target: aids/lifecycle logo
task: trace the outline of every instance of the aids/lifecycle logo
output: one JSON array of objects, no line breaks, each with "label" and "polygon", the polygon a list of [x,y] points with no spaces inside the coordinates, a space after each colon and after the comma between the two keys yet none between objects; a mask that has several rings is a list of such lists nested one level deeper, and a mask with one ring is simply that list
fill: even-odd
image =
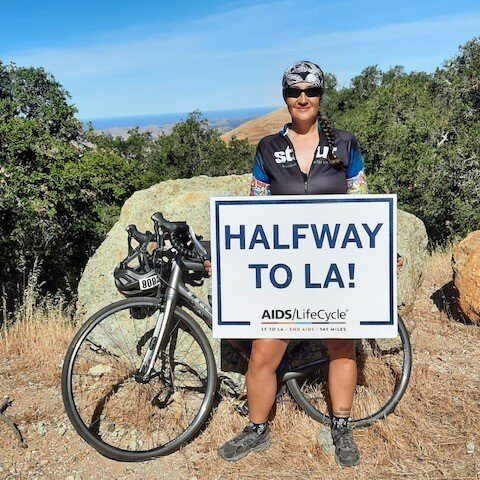
[{"label": "aids/lifecycle logo", "polygon": [[338,308],[334,310],[318,309],[312,309],[308,308],[300,309],[295,308],[293,309],[265,309],[262,314],[261,320],[319,320],[327,322],[341,320],[346,320],[348,315],[349,309],[342,309]]}]

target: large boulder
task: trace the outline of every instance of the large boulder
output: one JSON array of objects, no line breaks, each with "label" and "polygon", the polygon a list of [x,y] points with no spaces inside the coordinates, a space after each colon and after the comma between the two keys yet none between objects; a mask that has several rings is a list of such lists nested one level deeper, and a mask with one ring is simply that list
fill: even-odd
[{"label": "large boulder", "polygon": [[[413,309],[416,296],[423,279],[425,258],[426,258],[428,238],[425,226],[422,220],[410,213],[397,208],[397,251],[404,259],[404,264],[398,275],[397,295],[398,309],[403,319],[408,318]],[[409,327],[409,323],[407,323],[407,328]]]},{"label": "large boulder", "polygon": [[452,255],[453,281],[458,294],[458,303],[462,313],[476,325],[480,325],[480,230],[471,233],[454,247]]},{"label": "large boulder", "polygon": [[[127,251],[127,234],[125,230],[129,224],[135,224],[140,231],[153,230],[151,215],[155,212],[161,212],[167,220],[174,221],[185,220],[194,230],[197,235],[202,235],[204,239],[210,239],[210,228],[209,219],[210,215],[209,204],[211,196],[236,196],[249,194],[249,175],[231,175],[224,177],[210,177],[202,175],[188,179],[167,180],[154,185],[147,189],[135,192],[123,205],[119,219],[108,233],[106,238],[87,263],[79,283],[75,317],[76,321],[83,322],[98,310],[111,303],[125,298],[117,291],[114,283],[113,272],[119,261],[125,258]],[[233,368],[226,367],[226,370],[241,370],[245,364],[235,358],[229,346],[208,334],[215,355],[217,366],[224,364],[230,358],[232,363],[239,363]],[[225,374],[222,386],[226,392],[235,393],[243,388],[243,374],[230,372]],[[211,280],[207,277],[201,287],[189,286],[199,298],[208,303],[207,295],[211,290]],[[189,311],[189,312],[207,332],[208,328],[200,318]],[[131,328],[129,322],[124,322],[123,329]],[[102,345],[109,341],[108,331],[106,338],[102,339]],[[113,352],[116,346],[111,345]]]},{"label": "large boulder", "polygon": [[[211,196],[233,196],[248,195],[249,191],[250,174],[217,177],[199,176],[188,179],[166,180],[144,190],[135,192],[124,204],[118,220],[112,228],[104,241],[88,261],[79,284],[76,319],[83,321],[104,306],[123,298],[116,290],[113,279],[113,270],[126,255],[126,227],[133,222],[141,231],[154,230],[150,216],[159,210],[168,220],[177,221],[184,220],[193,227],[196,233],[206,239],[210,238],[209,216],[210,212],[209,203]],[[427,236],[423,222],[412,214],[399,210],[397,214],[398,230],[398,250],[405,259],[405,264],[399,277],[398,288],[398,300],[399,310],[403,317],[411,312],[423,273],[423,266],[426,252]],[[215,354],[218,366],[223,366],[227,370],[241,371],[245,367],[245,363],[240,361],[232,368],[228,368],[236,361],[229,346],[214,339],[209,335]],[[200,287],[189,287],[206,303],[211,287],[211,281],[208,277]],[[237,373],[228,377],[235,384],[243,383],[243,376]],[[202,320],[192,313],[195,319],[207,329]]]},{"label": "large boulder", "polygon": [[[228,196],[249,195],[249,175],[231,175],[223,177],[210,177],[203,175],[188,179],[167,180],[154,185],[147,189],[135,192],[122,207],[119,219],[108,233],[106,238],[87,263],[79,283],[76,310],[76,319],[87,318],[95,312],[110,303],[124,298],[116,289],[113,279],[113,272],[117,264],[127,255],[127,234],[125,230],[129,224],[135,224],[140,231],[153,230],[152,213],[161,212],[167,220],[174,221],[185,220],[194,230],[197,235],[202,235],[204,239],[210,239],[209,204],[211,196]],[[192,287],[196,295],[206,300],[206,296],[210,289],[210,279],[205,279],[203,287]]]}]

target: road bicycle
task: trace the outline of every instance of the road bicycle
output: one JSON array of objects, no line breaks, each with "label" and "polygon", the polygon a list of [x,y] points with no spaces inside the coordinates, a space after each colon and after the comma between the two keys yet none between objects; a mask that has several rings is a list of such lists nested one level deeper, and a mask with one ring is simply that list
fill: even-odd
[{"label": "road bicycle", "polygon": [[[69,419],[80,436],[104,456],[121,461],[142,461],[172,453],[193,439],[206,425],[219,389],[219,376],[213,351],[207,336],[212,327],[211,296],[206,304],[185,285],[200,285],[207,276],[203,263],[208,256],[209,242],[202,241],[185,222],[169,222],[158,212],[152,215],[154,231],[142,233],[133,225],[128,226],[128,255],[115,271],[116,286],[127,298],[111,304],[95,313],[82,325],[69,346],[64,362],[61,382],[64,405]],[[350,425],[354,428],[367,426],[391,413],[404,394],[410,377],[412,358],[409,336],[402,319],[398,315],[398,337],[391,339],[357,339],[357,357],[358,377]],[[298,340],[291,342],[277,370],[279,391],[287,389],[299,407],[315,420],[330,425],[331,405],[328,393],[328,352],[322,340]],[[248,363],[251,340],[228,340],[228,344]],[[202,325],[193,318],[192,312],[204,321]],[[128,267],[128,262],[138,263],[136,267]],[[149,246],[155,246],[152,252],[147,251]],[[132,239],[139,245],[133,248]]]}]

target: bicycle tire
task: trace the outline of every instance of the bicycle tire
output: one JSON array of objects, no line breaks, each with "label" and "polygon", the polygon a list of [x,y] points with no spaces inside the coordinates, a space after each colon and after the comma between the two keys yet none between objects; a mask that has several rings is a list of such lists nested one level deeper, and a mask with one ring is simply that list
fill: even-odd
[{"label": "bicycle tire", "polygon": [[[83,421],[77,410],[72,393],[72,369],[76,353],[91,330],[105,318],[115,312],[134,307],[158,307],[158,299],[149,297],[137,297],[121,300],[111,304],[98,311],[85,322],[74,337],[66,353],[62,370],[61,387],[63,402],[68,417],[78,434],[90,445],[101,454],[106,457],[115,460],[129,462],[145,461],[153,458],[170,454],[192,439],[204,424],[210,414],[217,385],[217,370],[214,355],[210,344],[204,332],[198,323],[188,314],[177,306],[175,310],[172,325],[178,320],[180,325],[184,325],[198,343],[206,359],[207,373],[207,384],[205,390],[205,397],[195,418],[181,434],[173,440],[160,447],[142,451],[133,451],[115,447],[102,441],[97,435],[93,434]],[[173,332],[171,328],[169,335]]]},{"label": "bicycle tire", "polygon": [[[396,406],[406,391],[411,372],[412,364],[412,354],[410,341],[408,332],[399,314],[398,316],[398,328],[401,341],[403,346],[404,358],[401,378],[397,384],[388,402],[378,411],[366,417],[359,419],[353,419],[348,422],[352,428],[359,428],[369,426],[378,420],[386,418],[386,416],[393,412]],[[331,417],[321,412],[307,400],[300,388],[297,378],[293,378],[286,382],[288,390],[295,401],[305,413],[317,421],[326,425],[331,425]]]}]

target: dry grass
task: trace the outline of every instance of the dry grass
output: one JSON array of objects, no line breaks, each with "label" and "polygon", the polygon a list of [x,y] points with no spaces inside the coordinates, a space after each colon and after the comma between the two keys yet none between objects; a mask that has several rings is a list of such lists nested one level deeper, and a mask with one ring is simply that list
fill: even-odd
[{"label": "dry grass", "polygon": [[[451,282],[450,251],[435,251],[428,256],[423,283],[414,309],[411,336],[414,358],[413,371],[407,391],[394,413],[369,428],[354,431],[363,458],[359,467],[342,470],[336,465],[331,454],[325,452],[316,439],[319,426],[285,396],[278,404],[275,418],[272,424],[272,447],[263,454],[255,453],[238,462],[228,463],[218,458],[216,448],[243,428],[246,420],[236,413],[230,400],[222,401],[205,431],[182,451],[191,478],[204,479],[324,479],[363,478],[386,479],[472,479],[480,477],[480,435],[478,426],[480,419],[480,328],[464,323],[453,315],[450,307],[453,302],[444,286]],[[0,348],[6,361],[0,375],[8,373],[37,372],[38,389],[59,383],[60,363],[74,331],[60,302],[38,303],[32,287],[14,324],[1,333]],[[474,443],[475,453],[467,453],[467,443]]]},{"label": "dry grass", "polygon": [[34,269],[24,293],[21,306],[15,313],[14,318],[8,322],[4,323],[0,332],[0,349],[4,361],[0,373],[8,372],[14,364],[16,371],[25,373],[28,378],[33,377],[42,381],[43,385],[50,386],[59,385],[61,369],[57,366],[62,363],[64,354],[76,330],[70,320],[69,309],[60,297],[40,297],[38,293],[38,272]]}]

